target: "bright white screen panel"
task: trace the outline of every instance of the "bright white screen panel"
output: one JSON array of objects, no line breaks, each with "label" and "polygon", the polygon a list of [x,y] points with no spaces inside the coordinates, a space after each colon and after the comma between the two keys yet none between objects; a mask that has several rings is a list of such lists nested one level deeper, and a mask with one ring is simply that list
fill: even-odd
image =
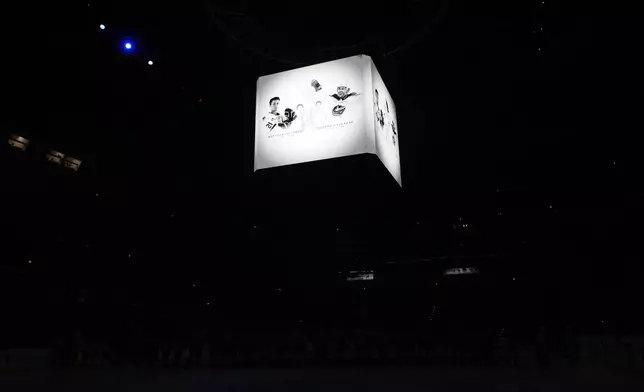
[{"label": "bright white screen panel", "polygon": [[374,64],[372,63],[373,108],[375,127],[375,137],[376,153],[382,162],[401,187],[402,185],[398,133],[398,126],[395,105],[381,77]]},{"label": "bright white screen panel", "polygon": [[[395,107],[369,56],[360,55],[261,77],[257,80],[254,170],[366,153],[377,154],[400,185],[400,174]],[[384,105],[389,105],[389,110],[383,111],[389,132],[397,135],[392,142],[391,136],[379,136],[378,132],[385,132],[377,122],[374,83],[376,83]],[[392,146],[386,144],[387,137]]]}]

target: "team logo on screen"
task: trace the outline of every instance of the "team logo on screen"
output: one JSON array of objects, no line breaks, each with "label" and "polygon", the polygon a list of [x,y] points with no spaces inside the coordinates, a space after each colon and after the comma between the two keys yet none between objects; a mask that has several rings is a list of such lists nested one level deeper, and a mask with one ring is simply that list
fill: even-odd
[{"label": "team logo on screen", "polygon": [[286,127],[289,127],[297,117],[297,116],[296,112],[292,109],[288,108],[286,108],[284,112],[284,121],[283,121]]},{"label": "team logo on screen", "polygon": [[349,88],[345,86],[338,86],[336,94],[329,95],[339,101],[343,101],[353,96],[356,96],[360,94],[355,92],[350,92],[350,88]]},{"label": "team logo on screen", "polygon": [[311,86],[315,89],[315,92],[317,92],[321,90],[322,88],[320,84],[317,80],[313,79],[311,82]]},{"label": "team logo on screen", "polygon": [[377,109],[376,112],[376,118],[381,128],[383,128],[385,123],[384,117],[382,111],[383,110]]},{"label": "team logo on screen", "polygon": [[335,116],[341,116],[344,112],[346,110],[346,106],[340,105],[336,105],[332,110],[332,115]]}]

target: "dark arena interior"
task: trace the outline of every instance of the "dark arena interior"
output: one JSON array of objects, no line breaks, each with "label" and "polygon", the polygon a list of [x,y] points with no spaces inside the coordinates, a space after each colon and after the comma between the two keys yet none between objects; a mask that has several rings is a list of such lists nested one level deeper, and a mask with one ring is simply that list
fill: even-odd
[{"label": "dark arena interior", "polygon": [[[644,200],[638,130],[642,129],[641,24],[635,13],[605,2],[422,0],[335,2],[199,0],[167,3],[116,1],[16,3],[18,9],[4,15],[4,104],[0,116],[1,227],[0,248],[0,391],[39,390],[51,385],[73,390],[374,390],[606,390],[642,390],[644,356],[642,224]],[[374,153],[345,156],[253,171],[257,77],[362,54],[371,57],[396,105],[402,187]]]}]

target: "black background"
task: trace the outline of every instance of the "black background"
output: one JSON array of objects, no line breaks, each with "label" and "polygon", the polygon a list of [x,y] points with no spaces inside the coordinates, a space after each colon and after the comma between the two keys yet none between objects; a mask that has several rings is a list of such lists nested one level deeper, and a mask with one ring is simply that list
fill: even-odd
[{"label": "black background", "polygon": [[[317,292],[338,288],[337,272],[353,268],[374,267],[384,298],[412,290],[407,304],[423,309],[438,298],[433,284],[444,267],[478,265],[488,277],[486,296],[477,296],[497,317],[557,320],[575,316],[592,326],[607,318],[624,326],[636,325],[642,252],[640,248],[642,208],[640,142],[642,92],[639,18],[607,3],[466,1],[373,3],[355,6],[336,2],[314,12],[299,2],[227,4],[195,1],[166,4],[155,2],[76,2],[24,8],[4,15],[3,133],[24,135],[32,141],[26,153],[2,146],[3,235],[0,246],[5,304],[18,314],[27,307],[35,318],[53,303],[100,302],[101,293],[123,292],[117,303],[200,304],[222,292],[237,301],[252,301],[280,287]],[[400,189],[374,156],[353,157],[253,172],[255,83],[258,76],[360,53],[371,55],[397,105],[403,185]],[[52,147],[84,161],[78,174],[47,163],[43,154]],[[124,37],[130,37],[136,48],[130,55],[120,50]],[[196,295],[191,289],[193,280],[208,288]],[[471,288],[445,298],[471,297]],[[467,230],[454,228],[467,221]]]}]

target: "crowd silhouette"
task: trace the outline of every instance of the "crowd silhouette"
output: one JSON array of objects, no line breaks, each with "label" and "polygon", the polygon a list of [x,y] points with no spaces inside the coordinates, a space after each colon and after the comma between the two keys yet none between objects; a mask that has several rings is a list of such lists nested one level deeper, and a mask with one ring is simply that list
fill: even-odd
[{"label": "crowd silhouette", "polygon": [[93,338],[79,334],[67,340],[60,340],[54,349],[57,367],[122,367],[138,369],[254,368],[273,367],[281,368],[389,365],[420,366],[489,367],[536,367],[544,369],[554,366],[573,368],[593,360],[596,364],[626,368],[641,368],[644,363],[644,340],[606,335],[601,337],[579,336],[570,326],[555,334],[542,326],[531,336],[519,336],[503,329],[460,329],[445,333],[433,331],[429,325],[410,327],[376,326],[317,326],[296,320],[289,326],[284,323],[264,323],[256,325],[218,327],[208,331],[202,330],[188,338],[174,339],[166,337],[135,334],[119,341]]}]

